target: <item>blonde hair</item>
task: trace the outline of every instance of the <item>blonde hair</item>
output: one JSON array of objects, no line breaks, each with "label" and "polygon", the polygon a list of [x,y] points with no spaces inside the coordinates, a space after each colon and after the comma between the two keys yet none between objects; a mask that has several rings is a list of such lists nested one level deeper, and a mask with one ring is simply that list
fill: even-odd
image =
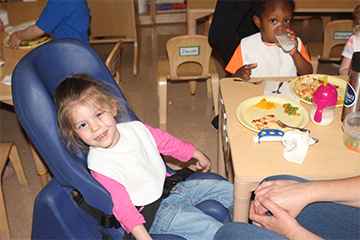
[{"label": "blonde hair", "polygon": [[353,14],[355,18],[354,24],[354,28],[353,32],[355,36],[356,35],[360,36],[360,3],[354,10]]},{"label": "blonde hair", "polygon": [[115,88],[109,84],[106,84],[103,80],[101,84],[93,79],[90,75],[84,74],[73,74],[60,83],[55,92],[54,97],[57,114],[58,130],[61,139],[70,151],[85,153],[87,152],[89,147],[74,133],[72,115],[74,106],[84,106],[90,109],[95,109],[93,108],[102,109],[108,111],[112,111],[115,106],[117,110],[116,121],[120,122],[127,118],[126,111],[125,111],[127,102],[117,97],[115,93],[111,94]]}]

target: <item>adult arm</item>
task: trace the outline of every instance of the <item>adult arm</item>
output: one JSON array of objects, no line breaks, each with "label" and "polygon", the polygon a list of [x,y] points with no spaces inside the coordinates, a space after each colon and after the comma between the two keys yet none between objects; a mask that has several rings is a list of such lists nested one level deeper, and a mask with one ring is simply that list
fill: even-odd
[{"label": "adult arm", "polygon": [[292,217],[297,217],[304,207],[315,202],[331,202],[354,207],[360,207],[360,176],[348,178],[333,180],[312,181],[303,183],[301,182],[284,180],[272,181],[268,181],[264,182],[256,189],[255,194],[256,195],[254,203],[255,207],[255,211],[259,214],[265,214],[267,211],[260,203],[259,199],[265,197],[273,201],[282,208],[289,212]]},{"label": "adult arm", "polygon": [[144,217],[140,214],[133,204],[128,193],[123,185],[116,181],[106,176],[96,172],[91,171],[92,176],[101,184],[103,185],[110,194],[114,205],[113,209],[113,213],[116,218],[120,223],[127,233],[132,233],[136,239],[151,239],[143,224],[145,221]]},{"label": "adult arm", "polygon": [[196,149],[194,145],[190,143],[184,141],[173,136],[166,132],[159,129],[155,129],[147,125],[145,125],[149,130],[154,138],[158,149],[160,153],[166,155],[171,156],[181,161],[186,162],[192,158],[198,159],[196,166],[197,169],[202,169],[204,173],[210,170],[211,162],[206,155],[201,152],[200,150]]},{"label": "adult arm", "polygon": [[45,34],[45,32],[35,25],[33,25],[21,31],[15,32],[14,33],[10,35],[9,42],[9,46],[12,48],[18,48],[23,40],[30,40],[38,38]]}]

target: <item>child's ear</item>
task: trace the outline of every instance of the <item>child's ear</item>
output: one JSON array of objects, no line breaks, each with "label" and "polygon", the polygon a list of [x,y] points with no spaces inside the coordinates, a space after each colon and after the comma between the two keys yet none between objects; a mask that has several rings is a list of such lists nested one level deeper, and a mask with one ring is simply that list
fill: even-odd
[{"label": "child's ear", "polygon": [[111,100],[112,108],[112,115],[115,117],[117,114],[117,103],[115,99],[113,99]]},{"label": "child's ear", "polygon": [[253,18],[253,20],[256,26],[259,28],[261,27],[261,18],[256,15],[254,15]]}]

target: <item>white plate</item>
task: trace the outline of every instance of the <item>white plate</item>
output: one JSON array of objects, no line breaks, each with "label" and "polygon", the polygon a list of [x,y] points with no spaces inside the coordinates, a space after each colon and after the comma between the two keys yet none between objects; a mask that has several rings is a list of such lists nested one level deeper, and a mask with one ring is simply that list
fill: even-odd
[{"label": "white plate", "polygon": [[[336,107],[342,107],[344,99],[347,86],[347,82],[342,79],[332,76],[328,76],[328,82],[337,88],[338,96],[338,101],[342,99],[342,103],[337,104]],[[294,79],[291,83],[289,87],[292,94],[301,101],[311,105],[313,103],[303,98],[297,94],[294,88],[295,82],[296,80],[302,77],[308,77],[306,76],[312,77],[316,77],[322,80],[324,80],[325,75],[317,74],[308,74],[310,75],[306,75],[300,76]]]},{"label": "white plate", "polygon": [[[304,128],[308,122],[309,116],[305,108],[298,103],[289,99],[277,96],[257,96],[244,101],[237,107],[236,112],[236,116],[238,120],[242,125],[251,130],[257,132],[261,131],[252,123],[251,123],[254,119],[258,119],[268,114],[272,114],[279,120],[291,126],[299,127]],[[290,103],[291,105],[299,108],[298,113],[300,113],[300,116],[288,116],[284,111],[283,103]],[[263,110],[255,107],[256,104],[260,102],[263,98],[275,104],[276,109],[267,110]],[[289,128],[282,128],[275,124],[269,124],[268,128],[273,129],[278,129],[284,131],[292,130]]]}]

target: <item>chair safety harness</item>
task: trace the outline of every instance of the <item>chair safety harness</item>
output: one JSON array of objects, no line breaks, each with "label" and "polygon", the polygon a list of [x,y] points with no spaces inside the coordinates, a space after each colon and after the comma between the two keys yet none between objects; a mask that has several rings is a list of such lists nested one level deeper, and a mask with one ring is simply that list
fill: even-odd
[{"label": "chair safety harness", "polygon": [[[117,219],[116,219],[114,215],[107,215],[102,211],[90,205],[85,201],[83,196],[78,190],[74,189],[71,193],[75,202],[76,202],[78,206],[92,217],[98,221],[97,228],[101,231],[103,240],[110,240],[112,239],[109,233],[103,230],[101,226],[107,229],[114,227],[117,229],[121,226]],[[171,190],[178,182],[185,181],[187,177],[188,177],[195,172],[188,168],[184,168],[179,170],[174,174],[170,176],[165,179],[163,193],[161,197],[156,201],[144,207],[141,213],[144,217],[146,221],[145,228],[149,231],[151,227],[153,221],[158,208],[162,200],[163,199],[169,196]],[[131,234],[128,234],[125,232],[123,239],[133,239]]]}]

